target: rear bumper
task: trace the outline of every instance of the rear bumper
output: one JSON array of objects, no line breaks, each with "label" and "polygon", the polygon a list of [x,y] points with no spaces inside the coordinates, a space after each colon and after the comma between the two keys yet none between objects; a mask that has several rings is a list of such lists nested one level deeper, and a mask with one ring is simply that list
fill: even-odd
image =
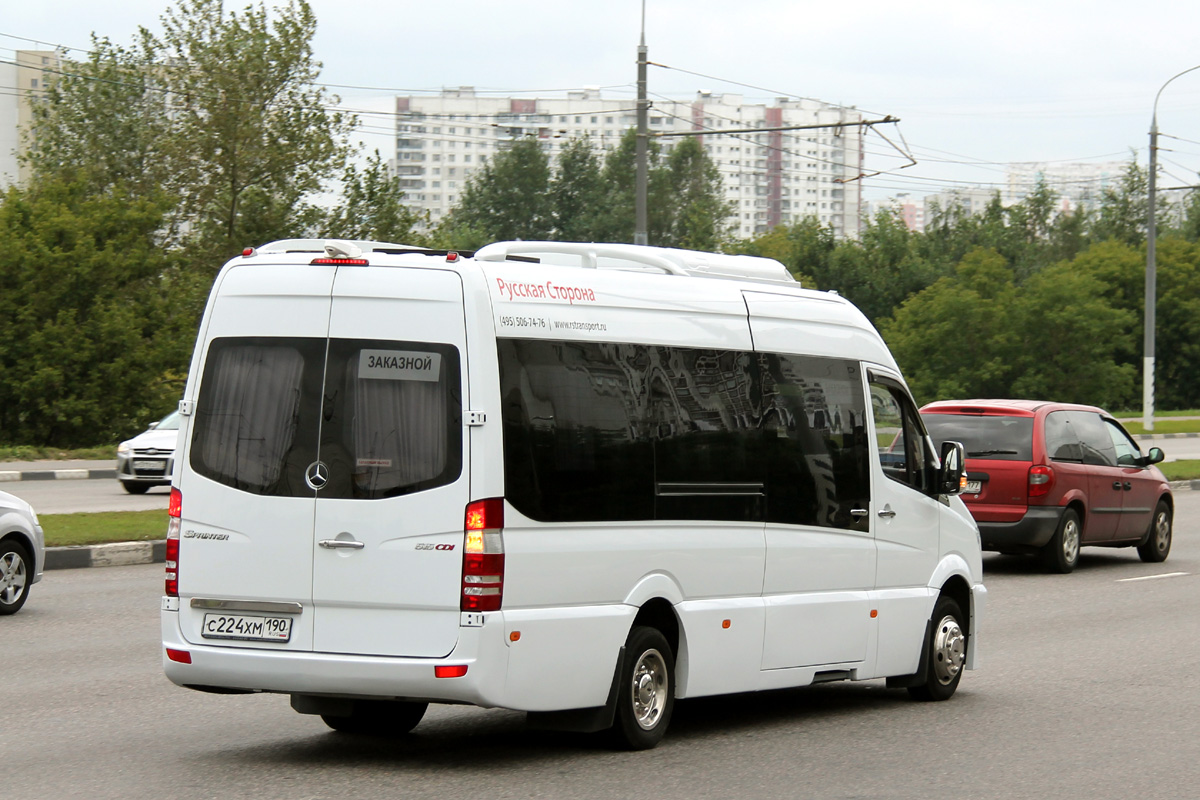
[{"label": "rear bumper", "polygon": [[983,550],[1004,550],[1039,549],[1047,544],[1057,529],[1064,511],[1063,507],[1044,507],[1030,506],[1020,520],[1013,522],[978,522]]},{"label": "rear bumper", "polygon": [[[200,645],[186,641],[180,633],[177,612],[162,611],[163,666],[166,676],[177,685],[195,688],[397,699],[470,704],[491,708],[503,704],[508,653],[501,619],[495,618],[479,628],[462,628],[456,648],[445,658],[399,658]],[[467,665],[467,674],[457,678],[435,678],[434,667],[442,665]],[[178,663],[167,656],[166,649],[185,651],[190,655],[191,664]]]}]

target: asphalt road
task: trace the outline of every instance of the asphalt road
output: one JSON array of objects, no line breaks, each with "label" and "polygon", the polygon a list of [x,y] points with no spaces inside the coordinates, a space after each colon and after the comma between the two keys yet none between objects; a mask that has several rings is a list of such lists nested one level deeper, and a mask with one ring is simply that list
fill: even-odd
[{"label": "asphalt road", "polygon": [[1164,565],[1141,564],[1132,550],[1084,550],[1077,572],[1067,576],[1042,575],[1029,560],[988,554],[985,564],[990,603],[981,642],[982,669],[967,673],[956,697],[945,703],[919,704],[877,682],[831,684],[799,690],[682,701],[663,745],[646,753],[614,753],[590,737],[531,731],[517,712],[436,705],[410,737],[390,743],[328,732],[318,718],[295,715],[284,696],[209,696],[174,687],[161,676],[158,612],[162,565],[55,571],[35,587],[24,610],[0,621],[0,786],[5,797],[22,798],[454,798],[816,798],[1080,798],[1110,800],[1196,797],[1200,790],[1200,492],[1179,492],[1174,552]]},{"label": "asphalt road", "polygon": [[0,491],[5,491],[31,503],[39,515],[110,511],[137,511],[167,508],[170,490],[169,486],[150,488],[146,494],[132,495],[123,490],[116,479],[7,481],[0,484]]}]

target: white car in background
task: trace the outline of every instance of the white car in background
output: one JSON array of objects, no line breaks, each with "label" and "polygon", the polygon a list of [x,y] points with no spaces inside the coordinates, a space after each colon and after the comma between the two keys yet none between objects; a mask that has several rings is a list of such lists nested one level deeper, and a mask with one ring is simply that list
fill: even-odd
[{"label": "white car in background", "polygon": [[44,536],[36,514],[29,503],[8,493],[0,492],[0,615],[14,614],[25,604],[31,586],[42,578],[45,560]]},{"label": "white car in background", "polygon": [[173,411],[159,421],[151,424],[146,431],[120,444],[117,449],[117,477],[126,491],[132,494],[141,494],[155,486],[170,486],[179,425],[179,411]]}]

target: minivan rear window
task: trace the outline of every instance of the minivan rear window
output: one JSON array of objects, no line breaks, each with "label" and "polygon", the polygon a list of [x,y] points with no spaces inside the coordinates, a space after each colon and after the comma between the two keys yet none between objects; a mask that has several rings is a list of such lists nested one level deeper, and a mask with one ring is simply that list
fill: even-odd
[{"label": "minivan rear window", "polygon": [[997,416],[934,413],[922,415],[923,421],[939,452],[943,442],[954,441],[964,444],[967,458],[1015,461],[1032,461],[1033,417]]},{"label": "minivan rear window", "polygon": [[327,466],[328,481],[318,495],[324,498],[375,499],[420,491],[453,482],[461,473],[462,451],[460,370],[457,350],[449,345],[402,342],[259,337],[216,339],[210,347],[197,403],[189,463],[198,474],[246,492],[272,496],[313,497],[317,493],[305,482],[305,473],[318,459]]}]

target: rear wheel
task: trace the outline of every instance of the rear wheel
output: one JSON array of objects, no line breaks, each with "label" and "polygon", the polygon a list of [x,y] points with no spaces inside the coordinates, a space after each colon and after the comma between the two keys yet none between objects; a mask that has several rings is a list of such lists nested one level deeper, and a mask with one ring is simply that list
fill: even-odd
[{"label": "rear wheel", "polygon": [[1160,500],[1156,508],[1145,542],[1138,546],[1138,554],[1142,561],[1150,563],[1157,563],[1165,561],[1170,551],[1172,540],[1172,515],[1171,510],[1167,503]]},{"label": "rear wheel", "polygon": [[1064,574],[1072,572],[1078,562],[1082,530],[1078,514],[1072,509],[1065,510],[1055,533],[1042,552],[1043,563],[1048,571]]},{"label": "rear wheel", "polygon": [[657,745],[664,735],[672,714],[674,702],[674,658],[667,640],[657,629],[645,626],[636,626],[631,631],[627,641],[619,676],[616,717],[612,731],[615,742],[621,747],[634,750],[649,749]]},{"label": "rear wheel", "polygon": [[373,701],[359,700],[354,702],[352,713],[346,716],[321,715],[322,719],[329,727],[338,732],[387,737],[404,735],[414,729],[421,720],[428,707],[428,703],[396,701]]},{"label": "rear wheel", "polygon": [[964,668],[967,644],[966,621],[957,602],[948,596],[938,598],[932,617],[935,624],[931,627],[928,645],[929,660],[925,683],[907,688],[911,697],[922,701],[940,701],[948,699],[955,693]]},{"label": "rear wheel", "polygon": [[32,576],[33,564],[28,551],[20,544],[12,540],[0,542],[0,615],[14,614],[23,606],[27,598]]}]

